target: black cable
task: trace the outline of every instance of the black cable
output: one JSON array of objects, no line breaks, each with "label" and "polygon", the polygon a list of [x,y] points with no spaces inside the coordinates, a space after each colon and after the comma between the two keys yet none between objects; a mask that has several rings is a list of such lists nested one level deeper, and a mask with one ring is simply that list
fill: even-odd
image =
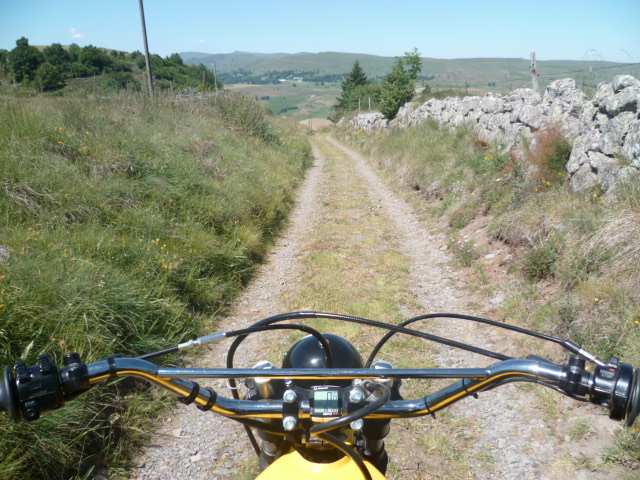
[{"label": "black cable", "polygon": [[245,431],[256,454],[259,458],[261,451],[261,449],[257,442],[257,441],[251,429],[248,425],[243,422],[241,422]]},{"label": "black cable", "polygon": [[171,347],[154,352],[149,353],[141,355],[137,357],[138,359],[149,360],[149,359],[172,353],[179,351],[179,347],[177,346],[173,346],[175,347]]},{"label": "black cable", "polygon": [[[268,325],[285,320],[313,319],[322,318],[352,322],[393,331],[425,339],[457,348],[499,360],[510,360],[512,357],[469,345],[445,338],[398,326],[354,316],[339,314],[316,312],[293,312],[278,315],[264,319],[254,324],[254,326]],[[245,336],[239,336],[234,341],[229,350],[227,358],[227,367],[232,369],[233,357],[240,343],[244,340]]]},{"label": "black cable", "polygon": [[[227,355],[227,368],[233,368],[233,358],[240,343],[251,333],[270,330],[300,330],[310,334],[319,340],[326,354],[328,368],[332,368],[332,358],[330,348],[327,340],[320,332],[308,326],[296,324],[294,325],[258,325],[259,322],[248,328],[227,333],[227,337],[236,337],[236,339],[229,348]],[[236,389],[236,385],[235,379],[229,379],[229,383],[234,399],[239,399]]]},{"label": "black cable", "polygon": [[333,362],[331,350],[328,342],[322,333],[311,327],[305,325],[295,324],[293,325],[276,325],[254,326],[247,328],[224,333],[226,338],[237,337],[237,336],[246,335],[262,331],[284,329],[294,329],[302,331],[315,337],[320,343],[325,353],[327,364],[327,368],[332,368]]},{"label": "black cable", "polygon": [[373,391],[376,390],[381,392],[381,397],[372,402],[363,408],[357,410],[347,415],[331,421],[315,425],[308,431],[311,435],[324,441],[330,444],[341,451],[355,462],[365,479],[371,479],[370,473],[357,451],[336,437],[327,432],[332,430],[348,425],[353,421],[362,419],[380,409],[390,398],[390,390],[386,385],[371,381],[365,381],[362,385],[365,389]]},{"label": "black cable", "polygon": [[[399,324],[402,328],[412,323],[422,320],[438,318],[447,318],[471,321],[501,328],[537,338],[554,343],[558,344],[572,351],[568,346],[568,341],[560,338],[519,327],[479,317],[463,314],[441,313],[429,314],[414,317]],[[396,332],[391,330],[381,339],[371,353],[364,367],[369,368],[378,352],[384,345]],[[510,356],[504,359],[511,359]]]},{"label": "black cable", "polygon": [[372,480],[371,475],[363,460],[355,450],[347,444],[338,438],[326,432],[321,432],[313,436],[331,445],[341,451],[354,462],[361,472],[364,480]]}]

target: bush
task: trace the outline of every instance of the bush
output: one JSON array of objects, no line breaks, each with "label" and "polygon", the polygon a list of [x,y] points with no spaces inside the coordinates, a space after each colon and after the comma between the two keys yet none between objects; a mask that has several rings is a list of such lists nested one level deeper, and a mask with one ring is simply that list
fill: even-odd
[{"label": "bush", "polygon": [[36,72],[34,83],[38,91],[45,92],[54,91],[64,87],[64,82],[63,77],[59,68],[47,62],[45,62],[40,66]]},{"label": "bush", "polygon": [[549,245],[543,245],[529,250],[523,257],[521,264],[521,270],[525,277],[531,281],[539,281],[548,277],[554,274],[556,270],[556,263],[558,259],[558,255],[555,248]]},{"label": "bush", "polygon": [[535,183],[544,188],[552,185],[563,184],[567,178],[566,165],[569,160],[572,149],[572,144],[561,132],[561,127],[557,126],[548,126],[537,133],[535,142],[530,148],[528,154],[528,160],[538,168],[532,177]]},{"label": "bush", "polygon": [[111,72],[108,76],[103,82],[103,88],[107,90],[118,90],[123,89],[136,91],[140,90],[140,83],[135,79],[131,73],[127,72]]},{"label": "bush", "polygon": [[223,91],[211,102],[215,102],[215,107],[220,113],[223,119],[228,126],[241,134],[249,135],[267,142],[277,142],[278,138],[271,126],[268,120],[268,114],[264,106],[248,96],[238,92]]}]

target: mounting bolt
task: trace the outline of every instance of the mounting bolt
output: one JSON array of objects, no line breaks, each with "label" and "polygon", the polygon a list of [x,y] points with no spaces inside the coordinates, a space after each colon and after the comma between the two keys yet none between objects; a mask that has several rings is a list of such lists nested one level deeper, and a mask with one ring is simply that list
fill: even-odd
[{"label": "mounting bolt", "polygon": [[283,401],[290,404],[295,402],[297,399],[297,395],[295,391],[290,389],[284,392],[283,397]]},{"label": "mounting bolt", "polygon": [[350,391],[349,396],[349,402],[357,404],[363,402],[365,397],[364,394],[360,388],[354,388]]},{"label": "mounting bolt", "polygon": [[285,416],[283,420],[283,427],[285,431],[291,431],[295,429],[297,425],[297,420],[295,417],[291,416]]},{"label": "mounting bolt", "polygon": [[364,422],[363,419],[359,419],[354,421],[353,420],[350,424],[350,427],[355,431],[360,431],[363,427]]}]

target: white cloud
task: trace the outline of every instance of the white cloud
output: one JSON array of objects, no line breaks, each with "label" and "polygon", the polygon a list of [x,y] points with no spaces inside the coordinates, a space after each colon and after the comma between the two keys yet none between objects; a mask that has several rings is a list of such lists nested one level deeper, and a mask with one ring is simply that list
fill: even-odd
[{"label": "white cloud", "polygon": [[68,31],[68,32],[72,38],[77,39],[86,38],[87,36],[85,33],[81,32],[74,28],[70,28]]},{"label": "white cloud", "polygon": [[201,44],[207,43],[207,40],[203,38],[198,38],[197,41],[199,43],[203,43]]}]

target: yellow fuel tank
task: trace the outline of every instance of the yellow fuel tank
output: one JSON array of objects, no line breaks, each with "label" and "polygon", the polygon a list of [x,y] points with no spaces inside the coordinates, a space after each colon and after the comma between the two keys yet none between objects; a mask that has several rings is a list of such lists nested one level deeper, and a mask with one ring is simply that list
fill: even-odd
[{"label": "yellow fuel tank", "polygon": [[[335,462],[326,464],[319,464],[306,461],[298,452],[294,451],[280,457],[259,476],[256,480],[305,480],[320,479],[343,480],[358,480],[362,478],[362,474],[356,464],[350,458],[345,457]],[[365,461],[373,480],[385,480],[386,477],[370,463]]]}]

